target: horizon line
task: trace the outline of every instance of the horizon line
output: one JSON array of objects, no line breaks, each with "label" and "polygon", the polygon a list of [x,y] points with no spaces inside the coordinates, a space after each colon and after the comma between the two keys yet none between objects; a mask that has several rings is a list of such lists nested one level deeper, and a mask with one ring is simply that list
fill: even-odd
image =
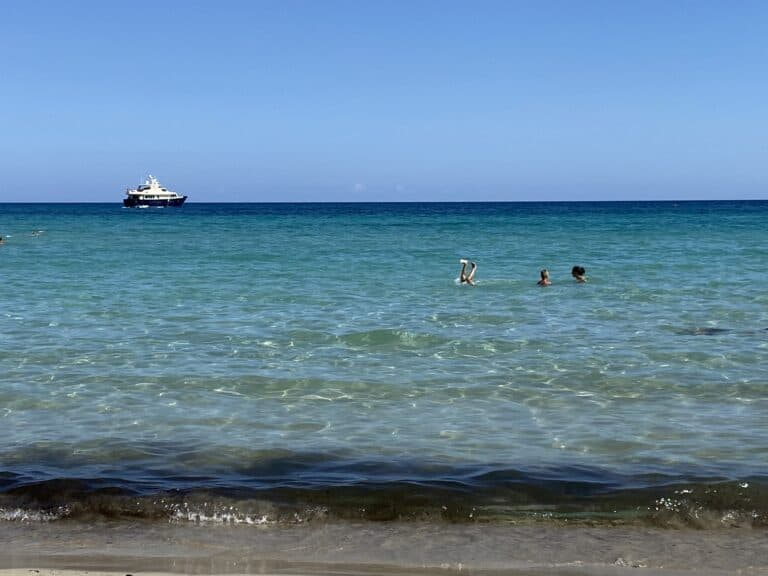
[{"label": "horizon line", "polygon": [[[233,201],[186,201],[184,205],[197,204],[502,204],[525,203],[553,204],[558,203],[588,203],[657,202],[677,203],[684,202],[761,202],[768,201],[768,197],[763,198],[711,198],[661,199],[637,199],[627,198],[623,199],[581,200],[299,200],[295,201],[285,200]],[[6,201],[0,200],[0,205],[11,204],[95,204],[107,205],[114,204],[123,207],[121,202],[109,201],[46,201],[42,200],[20,201]]]}]

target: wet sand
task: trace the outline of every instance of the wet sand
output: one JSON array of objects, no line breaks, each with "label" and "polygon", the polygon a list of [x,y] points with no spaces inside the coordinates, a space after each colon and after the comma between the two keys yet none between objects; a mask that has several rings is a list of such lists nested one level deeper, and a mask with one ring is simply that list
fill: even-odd
[{"label": "wet sand", "polygon": [[90,524],[70,522],[36,523],[9,522],[0,524],[0,576],[66,576],[70,574],[171,574],[443,574],[452,573],[529,575],[632,574],[660,575],[701,574],[714,576],[735,574],[768,576],[768,531],[737,528],[705,531],[618,527],[565,527],[534,525],[444,525],[408,523],[330,523],[283,527],[179,525],[141,521]]}]

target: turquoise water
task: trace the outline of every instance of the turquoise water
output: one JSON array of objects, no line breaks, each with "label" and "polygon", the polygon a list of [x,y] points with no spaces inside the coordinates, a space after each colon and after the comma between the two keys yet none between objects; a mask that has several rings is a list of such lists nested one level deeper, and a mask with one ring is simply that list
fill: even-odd
[{"label": "turquoise water", "polygon": [[[3,288],[0,323],[0,508],[8,518],[35,507],[51,509],[106,489],[147,498],[174,493],[188,506],[191,493],[214,491],[246,516],[253,496],[307,510],[307,494],[334,493],[323,505],[348,510],[382,492],[398,517],[449,500],[504,514],[529,510],[594,509],[598,500],[652,511],[672,495],[708,492],[707,505],[765,519],[768,481],[768,295],[766,291],[768,202],[454,204],[189,204],[180,209],[130,210],[115,204],[0,204],[0,270]],[[459,259],[477,261],[476,287],[458,285]],[[578,285],[569,275],[573,264],[586,266],[589,283]],[[549,268],[554,285],[542,289],[535,285],[542,267]],[[712,504],[712,485],[729,496]]]}]

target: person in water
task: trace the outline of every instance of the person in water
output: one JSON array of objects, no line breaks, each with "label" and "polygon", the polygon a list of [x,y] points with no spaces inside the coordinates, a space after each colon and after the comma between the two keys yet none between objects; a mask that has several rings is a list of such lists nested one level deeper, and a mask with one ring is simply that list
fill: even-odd
[{"label": "person in water", "polygon": [[573,267],[571,273],[572,275],[578,283],[586,283],[587,281],[585,268],[579,265]]},{"label": "person in water", "polygon": [[551,281],[549,277],[549,273],[547,269],[542,269],[540,272],[541,278],[537,283],[538,286],[547,286],[551,285]]},{"label": "person in water", "polygon": [[474,281],[474,277],[476,272],[477,266],[475,262],[473,261],[469,263],[471,267],[469,274],[466,273],[466,270],[468,261],[465,259],[461,259],[460,262],[462,266],[459,279],[461,284],[475,285]]}]

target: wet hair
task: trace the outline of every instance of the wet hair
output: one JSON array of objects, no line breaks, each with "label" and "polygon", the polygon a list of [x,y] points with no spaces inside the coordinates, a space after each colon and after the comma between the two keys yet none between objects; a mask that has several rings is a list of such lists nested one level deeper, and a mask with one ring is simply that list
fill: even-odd
[{"label": "wet hair", "polygon": [[550,277],[549,276],[549,274],[548,269],[545,268],[540,271],[541,277],[542,279]]},{"label": "wet hair", "polygon": [[572,272],[571,272],[573,276],[584,276],[586,272],[585,268],[582,266],[577,266],[579,265],[572,267]]}]

